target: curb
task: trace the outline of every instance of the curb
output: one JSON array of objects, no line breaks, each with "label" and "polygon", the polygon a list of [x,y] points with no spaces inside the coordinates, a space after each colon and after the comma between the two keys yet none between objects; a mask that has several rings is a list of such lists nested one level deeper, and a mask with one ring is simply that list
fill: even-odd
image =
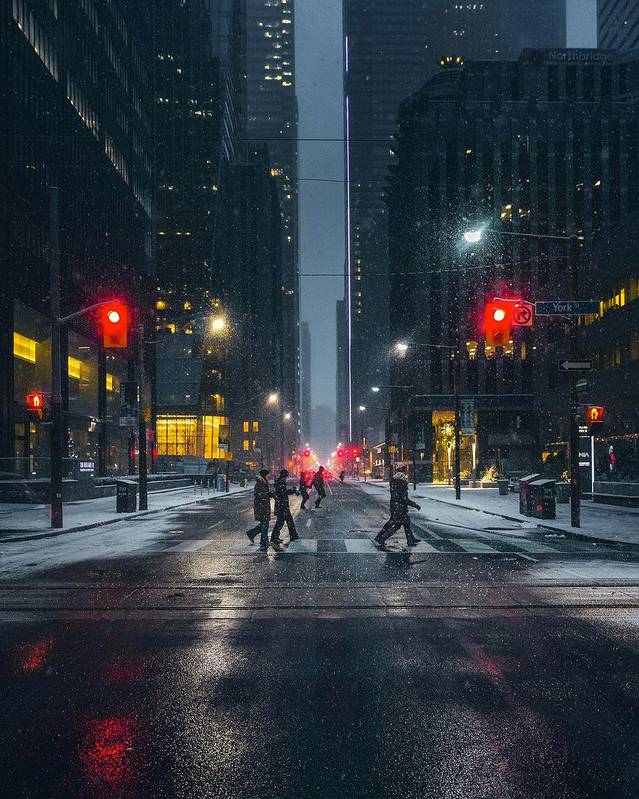
[{"label": "curb", "polygon": [[[545,523],[541,520],[537,520],[538,522],[537,526],[555,533],[559,533],[576,540],[580,540],[592,543],[597,543],[609,545],[613,544],[621,548],[628,548],[632,549],[636,548],[639,544],[629,542],[617,541],[600,537],[592,536],[584,533],[567,530]],[[455,504],[446,500],[425,496],[419,496],[421,498],[440,503],[445,505],[483,513],[519,523],[528,519],[530,517],[512,516],[471,506],[464,505],[456,502]]]},{"label": "curb", "polygon": [[[133,513],[119,518],[107,520],[49,532],[37,533],[20,537],[0,538],[0,544],[16,543],[53,538],[63,535],[95,529],[107,526],[131,519],[135,519],[162,512],[174,510],[183,507],[194,504],[203,504],[218,498],[220,496],[216,496],[205,499],[196,499],[183,502],[175,505]],[[239,494],[242,492],[232,492]]]}]

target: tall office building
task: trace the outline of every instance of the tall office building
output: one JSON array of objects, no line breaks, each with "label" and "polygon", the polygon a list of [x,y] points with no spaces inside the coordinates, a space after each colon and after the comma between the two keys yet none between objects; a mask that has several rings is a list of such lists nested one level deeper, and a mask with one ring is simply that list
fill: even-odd
[{"label": "tall office building", "polygon": [[246,0],[247,140],[254,146],[267,148],[270,162],[270,169],[275,181],[282,210],[282,261],[284,269],[282,282],[283,306],[283,349],[285,385],[280,387],[289,406],[294,407],[295,425],[299,432],[300,381],[299,338],[298,215],[298,202],[297,103],[295,91],[295,18],[294,0]]},{"label": "tall office building", "polygon": [[[389,166],[393,161],[393,134],[400,102],[435,74],[441,57],[497,59],[515,57],[523,47],[565,46],[565,4],[563,0],[485,0],[479,3],[437,0],[344,0],[344,74],[347,243],[345,327],[347,341],[338,345],[347,349],[348,397],[346,417],[339,415],[337,427],[353,429],[353,410],[366,401],[371,383],[387,383],[388,299],[387,212],[383,197]],[[366,425],[373,431],[383,427],[383,411],[369,412]]]},{"label": "tall office building", "polygon": [[[581,319],[576,350],[596,363],[581,401],[608,405],[611,434],[636,438],[639,428],[636,406],[639,342],[634,321],[639,305],[639,270],[636,259],[618,238],[635,224],[639,173],[639,63],[633,53],[559,48],[524,51],[517,61],[488,62],[472,61],[443,71],[402,104],[396,141],[397,162],[389,191],[391,283],[391,330],[394,341],[408,341],[407,353],[396,352],[391,369],[393,389],[391,406],[394,441],[403,457],[416,460],[420,478],[444,482],[450,477],[455,385],[468,403],[461,452],[462,470],[467,474],[494,463],[509,469],[529,468],[544,450],[549,458],[566,441],[568,424],[568,383],[556,365],[571,354],[564,321],[537,316],[533,327],[514,327],[503,348],[486,341],[482,313],[492,297],[517,297],[532,301],[570,298],[572,263],[577,272],[580,299],[602,298],[599,314]],[[466,243],[462,232],[483,225],[486,233],[477,243]]]},{"label": "tall office building", "polygon": [[301,391],[301,402],[300,406],[301,414],[301,435],[305,442],[310,442],[312,435],[311,404],[312,389],[311,370],[311,342],[310,327],[308,322],[301,322],[300,331]]},{"label": "tall office building", "polygon": [[[51,351],[48,286],[48,186],[59,187],[61,269],[64,316],[115,294],[124,296],[144,320],[151,295],[152,84],[152,6],[144,3],[40,0],[10,0],[0,8],[0,137],[3,143],[0,178],[0,198],[2,278],[0,296],[0,470],[40,476],[49,474],[49,427],[35,423],[25,412],[25,395],[32,391],[50,391]],[[119,426],[119,384],[128,375],[127,353],[103,350],[94,320],[85,316],[64,327],[62,346],[64,362],[62,393],[69,445],[66,473],[73,474],[80,459],[93,462],[99,474],[128,470],[128,430]]]},{"label": "tall office building", "polygon": [[598,0],[597,7],[598,47],[603,48],[626,50],[639,48],[639,5],[635,2],[627,2],[627,0]]}]

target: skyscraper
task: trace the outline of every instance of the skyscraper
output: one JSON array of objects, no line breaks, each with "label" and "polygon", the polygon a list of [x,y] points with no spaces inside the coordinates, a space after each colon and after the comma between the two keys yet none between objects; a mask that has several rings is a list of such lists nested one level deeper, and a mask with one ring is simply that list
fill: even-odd
[{"label": "skyscraper", "polygon": [[639,5],[633,1],[629,3],[625,0],[598,0],[597,9],[598,44],[599,48],[621,49],[626,50],[639,48]]},{"label": "skyscraper", "polygon": [[[449,0],[344,0],[344,49],[345,145],[347,220],[346,319],[344,323],[347,339],[348,366],[348,418],[338,418],[338,426],[352,427],[352,409],[365,400],[370,382],[387,383],[388,299],[387,213],[383,197],[387,171],[393,159],[393,132],[400,102],[436,73],[439,59],[449,57],[494,59],[516,57],[523,47],[563,46],[565,42],[565,3],[561,0],[486,0],[480,4]],[[369,413],[367,423],[372,428],[380,428],[384,413]]]},{"label": "skyscraper", "polygon": [[300,331],[301,331],[300,340],[301,381],[300,411],[301,409],[301,430],[303,441],[310,441],[312,434],[311,405],[311,344],[310,327],[308,322],[301,322]]},{"label": "skyscraper", "polygon": [[294,0],[246,0],[247,80],[247,140],[253,145],[267,148],[271,173],[275,181],[282,211],[282,253],[283,373],[285,384],[280,387],[286,399],[288,406],[295,409],[295,426],[299,429],[300,368],[299,355],[298,201],[297,170],[297,103],[295,91],[295,17]]}]

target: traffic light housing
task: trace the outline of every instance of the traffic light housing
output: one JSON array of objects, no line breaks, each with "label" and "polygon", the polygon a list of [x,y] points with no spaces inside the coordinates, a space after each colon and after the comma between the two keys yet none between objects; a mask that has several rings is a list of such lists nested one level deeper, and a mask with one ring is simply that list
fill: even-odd
[{"label": "traffic light housing", "polygon": [[338,458],[343,458],[344,456],[344,450],[340,449],[337,453]]},{"label": "traffic light housing", "polygon": [[100,316],[104,348],[109,349],[125,349],[128,344],[129,312],[128,306],[122,301],[116,300],[102,306]]},{"label": "traffic light housing", "polygon": [[506,300],[496,299],[486,304],[484,314],[484,328],[485,342],[487,346],[496,347],[505,347],[509,342],[511,333],[512,317],[514,303]]},{"label": "traffic light housing", "polygon": [[605,418],[605,408],[602,406],[587,406],[585,410],[585,419],[586,423],[592,426],[602,424]]},{"label": "traffic light housing", "polygon": [[48,420],[50,415],[50,396],[42,392],[34,392],[27,395],[25,399],[27,411],[36,415],[39,420]]}]

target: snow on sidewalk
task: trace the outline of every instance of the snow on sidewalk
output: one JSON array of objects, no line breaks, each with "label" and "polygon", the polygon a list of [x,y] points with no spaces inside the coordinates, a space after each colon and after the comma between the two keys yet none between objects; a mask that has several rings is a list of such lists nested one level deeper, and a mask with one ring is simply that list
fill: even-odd
[{"label": "snow on sidewalk", "polygon": [[[128,513],[119,513],[115,511],[116,497],[110,497],[65,503],[64,508],[64,532],[70,532],[113,523],[129,518],[133,518],[198,502],[228,497],[250,490],[231,483],[228,494],[192,486],[164,491],[148,492],[148,510]],[[60,530],[52,531],[50,525],[50,510],[48,505],[42,504],[33,505],[13,503],[2,503],[0,507],[0,537],[18,537],[31,534],[60,534]]]},{"label": "snow on sidewalk", "polygon": [[[453,487],[428,484],[418,484],[416,493],[410,488],[410,496],[419,501],[425,499],[447,504],[461,509],[477,511],[503,518],[524,522],[531,522],[539,526],[559,532],[570,533],[585,537],[619,543],[639,544],[639,509],[593,503],[588,500],[583,500],[581,506],[581,528],[573,528],[570,524],[570,504],[556,504],[556,520],[544,520],[524,516],[519,513],[519,495],[510,493],[505,496],[500,496],[496,489],[477,489],[462,487],[461,501],[456,501]],[[372,481],[359,486],[378,496],[388,496],[388,483],[381,481]]]}]

